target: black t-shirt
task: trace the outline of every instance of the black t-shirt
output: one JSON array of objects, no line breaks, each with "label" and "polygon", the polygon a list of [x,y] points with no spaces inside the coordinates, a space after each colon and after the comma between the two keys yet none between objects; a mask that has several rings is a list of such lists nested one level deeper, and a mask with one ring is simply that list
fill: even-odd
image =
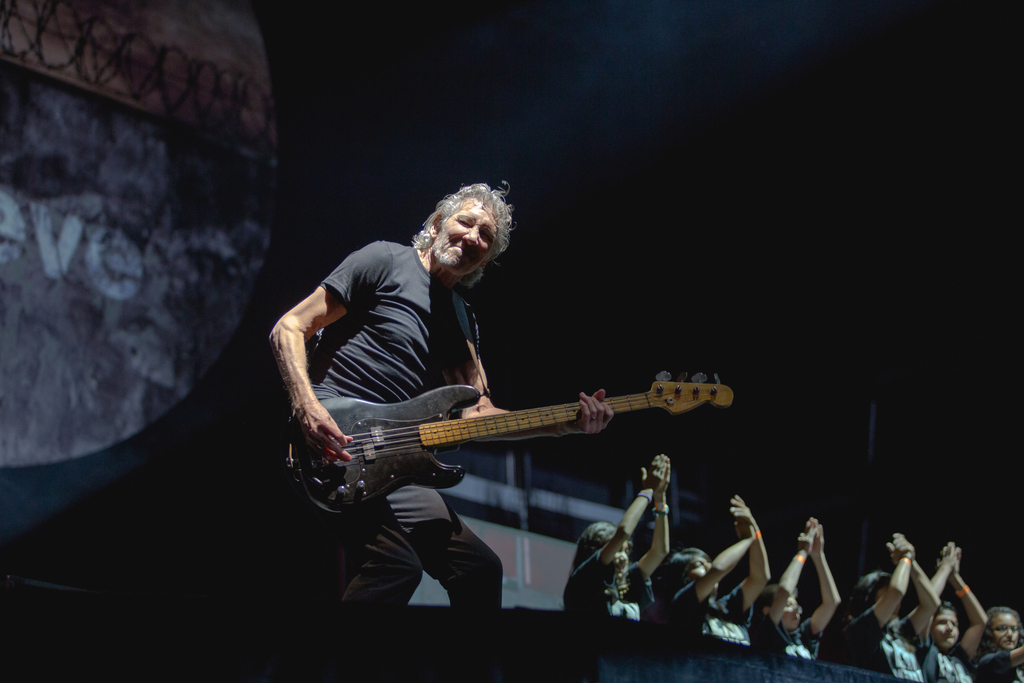
[{"label": "black t-shirt", "polygon": [[752,612],[752,605],[744,611],[743,602],[742,583],[738,585],[724,597],[717,599],[711,595],[702,603],[698,602],[695,587],[696,583],[691,581],[676,593],[669,607],[669,623],[682,628],[686,638],[694,638],[701,635],[748,646],[750,645],[749,630]]},{"label": "black t-shirt", "polygon": [[979,659],[975,675],[975,683],[1024,683],[1024,670],[1011,664],[1011,650],[1003,650],[998,652],[987,654]]},{"label": "black t-shirt", "polygon": [[563,598],[565,611],[581,611],[619,616],[635,621],[639,620],[640,612],[653,601],[652,585],[649,579],[645,580],[637,562],[632,563],[627,570],[629,588],[624,596],[620,596],[615,585],[615,577],[614,564],[605,565],[600,560],[600,549],[584,561],[572,572],[564,590]]},{"label": "black t-shirt", "polygon": [[346,309],[346,314],[325,329],[310,360],[309,374],[315,393],[320,400],[341,396],[350,396],[378,403],[394,403],[418,396],[425,391],[445,384],[442,370],[460,366],[472,357],[453,302],[453,292],[425,270],[414,248],[386,242],[375,242],[348,256],[322,284]]},{"label": "black t-shirt", "polygon": [[958,643],[951,648],[948,653],[944,654],[932,642],[930,646],[918,651],[924,653],[922,661],[922,668],[926,683],[973,683],[973,673],[974,667],[967,654]]},{"label": "black t-shirt", "polygon": [[812,633],[810,619],[804,620],[795,631],[790,632],[783,626],[781,621],[775,625],[769,618],[764,617],[753,634],[753,644],[759,648],[769,651],[805,659],[817,659],[821,637],[820,633],[816,635]]},{"label": "black t-shirt", "polygon": [[924,681],[924,675],[917,657],[917,637],[913,630],[913,626],[908,618],[892,622],[884,627],[879,625],[872,606],[848,625],[845,632],[853,666],[893,675],[904,680]]}]

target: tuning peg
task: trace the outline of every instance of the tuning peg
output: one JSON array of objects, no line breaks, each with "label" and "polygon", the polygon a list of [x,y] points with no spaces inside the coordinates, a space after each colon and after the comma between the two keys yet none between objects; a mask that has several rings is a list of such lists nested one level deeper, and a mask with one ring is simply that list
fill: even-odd
[{"label": "tuning peg", "polygon": [[687,373],[682,371],[675,381],[679,383],[684,383],[687,377]]},{"label": "tuning peg", "polygon": [[708,377],[704,373],[698,372],[692,377],[693,383],[704,383]]},{"label": "tuning peg", "polygon": [[671,380],[671,375],[666,371],[661,371],[656,375],[655,380],[661,382],[667,382]]},{"label": "tuning peg", "polygon": [[713,373],[714,381],[715,384],[721,384],[719,377],[717,373]]}]

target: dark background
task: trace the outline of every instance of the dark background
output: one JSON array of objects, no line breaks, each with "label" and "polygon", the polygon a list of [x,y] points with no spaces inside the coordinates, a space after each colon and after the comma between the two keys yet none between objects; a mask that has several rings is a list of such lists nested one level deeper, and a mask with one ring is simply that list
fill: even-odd
[{"label": "dark background", "polygon": [[[656,453],[670,454],[679,486],[697,493],[704,524],[674,529],[673,540],[717,551],[730,543],[728,497],[742,494],[763,528],[775,575],[781,575],[805,519],[813,514],[827,526],[827,553],[844,597],[861,570],[887,566],[884,543],[895,530],[907,533],[928,569],[942,544],[952,539],[964,547],[963,575],[985,605],[1024,603],[1008,569],[1017,555],[1019,363],[1014,342],[1019,280],[1016,251],[1019,75],[1018,5],[947,0],[825,9],[813,3],[677,3],[507,2],[402,8],[386,3],[329,22],[259,2],[278,114],[278,198],[271,249],[252,301],[228,350],[186,401],[150,429],[114,450],[144,456],[145,465],[2,547],[3,572],[97,590],[169,594],[336,598],[336,550],[309,519],[280,474],[276,454],[283,395],[266,339],[274,320],[312,290],[348,252],[375,238],[407,242],[441,197],[468,182],[510,183],[516,225],[510,249],[469,294],[481,322],[483,357],[498,406],[514,409],[561,403],[602,387],[614,395],[646,391],[658,371],[717,373],[737,394],[730,409],[618,416],[604,436],[529,442],[536,482],[568,480],[607,491],[609,505],[622,506],[625,482]],[[533,518],[530,528],[573,540],[578,529]],[[52,470],[56,481],[87,475],[88,458]]]}]

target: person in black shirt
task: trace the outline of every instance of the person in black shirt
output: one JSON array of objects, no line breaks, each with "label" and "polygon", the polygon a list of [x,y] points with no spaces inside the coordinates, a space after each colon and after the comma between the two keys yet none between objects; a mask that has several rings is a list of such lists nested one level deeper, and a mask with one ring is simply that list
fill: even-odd
[{"label": "person in black shirt", "polygon": [[[730,510],[739,540],[712,560],[702,549],[688,548],[673,553],[663,567],[662,583],[671,596],[668,612],[668,623],[682,629],[683,638],[692,641],[702,636],[743,645],[750,646],[749,630],[753,604],[770,578],[770,569],[761,533],[750,510],[741,497],[735,495],[730,501]],[[718,594],[719,582],[735,569],[744,556],[749,556],[749,575],[724,597]]]},{"label": "person in black shirt", "polygon": [[[816,659],[822,633],[827,626],[841,601],[838,591],[824,555],[824,529],[815,518],[810,518],[798,539],[798,551],[781,577],[779,584],[767,587],[762,593],[755,608],[755,616],[760,622],[754,633],[754,645],[763,649],[806,659]],[[817,570],[822,598],[822,602],[815,610],[811,617],[801,622],[802,609],[797,601],[797,582],[809,556]]]},{"label": "person in black shirt", "polygon": [[[467,186],[439,202],[410,247],[380,241],[350,255],[314,292],[284,315],[273,328],[270,341],[298,423],[309,447],[324,460],[351,461],[346,448],[353,438],[343,433],[319,400],[339,396],[387,403],[404,401],[441,385],[470,385],[480,394],[476,404],[463,410],[462,418],[504,413],[491,402],[485,374],[473,342],[460,330],[476,328],[470,311],[466,310],[467,325],[463,326],[458,312],[464,304],[453,296],[453,287],[473,285],[488,264],[507,248],[512,208],[505,203],[506,190],[493,190],[483,183]],[[338,513],[320,513],[343,542],[350,578],[343,600],[407,605],[425,570],[445,587],[453,606],[500,607],[502,571],[499,557],[473,534],[433,489],[409,486]],[[590,396],[580,393],[578,420],[519,433],[517,437],[600,432],[614,414],[601,390]],[[308,359],[306,345],[323,329],[322,338]],[[381,220],[389,219],[387,204],[380,206]]]},{"label": "person in black shirt", "polygon": [[[854,589],[849,604],[844,630],[852,664],[858,667],[889,674],[905,680],[925,681],[917,655],[919,639],[926,632],[939,601],[932,588],[928,577],[915,560],[915,549],[902,534],[893,534],[893,541],[885,545],[895,566],[893,573],[875,572],[861,577]],[[906,617],[899,619],[899,607],[911,581],[916,589],[919,605]]]},{"label": "person in black shirt", "polygon": [[[670,480],[670,461],[665,455],[659,455],[654,458],[649,471],[641,467],[642,489],[627,510],[617,527],[607,522],[597,522],[588,526],[579,539],[571,573],[564,591],[564,607],[566,611],[579,611],[620,616],[635,621],[640,620],[640,613],[653,599],[650,577],[669,552],[668,507],[665,498],[665,492]],[[636,562],[630,562],[632,547],[631,537],[647,506],[653,504],[656,519],[651,548]]]},{"label": "person in black shirt", "polygon": [[941,602],[929,628],[930,641],[918,650],[926,683],[972,683],[974,666],[972,661],[976,654],[986,623],[986,615],[982,606],[960,575],[961,549],[950,543],[942,549],[931,584],[936,595],[940,595],[947,582],[964,604],[970,624],[961,637],[956,607],[951,602]]},{"label": "person in black shirt", "polygon": [[987,623],[979,644],[977,667],[975,677],[975,683],[1024,683],[1024,648],[1021,644],[1022,621],[1018,612],[1006,606],[991,607],[987,612]]}]

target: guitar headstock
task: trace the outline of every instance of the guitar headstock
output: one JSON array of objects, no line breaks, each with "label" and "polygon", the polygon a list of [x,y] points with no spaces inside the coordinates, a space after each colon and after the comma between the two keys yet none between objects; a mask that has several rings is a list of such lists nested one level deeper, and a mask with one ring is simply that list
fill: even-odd
[{"label": "guitar headstock", "polygon": [[[689,411],[705,403],[724,409],[732,404],[734,395],[732,389],[725,385],[719,383],[717,373],[714,377],[715,383],[705,383],[706,376],[699,372],[694,378],[696,382],[670,381],[668,373],[660,373],[647,395],[652,407],[661,407],[673,414],[677,414]],[[685,379],[684,373],[680,379]]]}]

